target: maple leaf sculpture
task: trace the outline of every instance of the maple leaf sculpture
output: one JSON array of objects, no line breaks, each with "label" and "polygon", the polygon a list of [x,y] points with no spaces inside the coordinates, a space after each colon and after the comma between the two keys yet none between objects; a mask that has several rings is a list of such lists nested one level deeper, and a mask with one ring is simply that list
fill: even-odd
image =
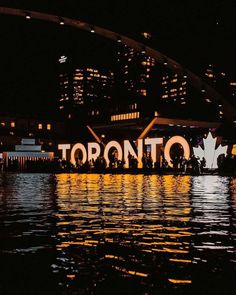
[{"label": "maple leaf sculpture", "polygon": [[217,168],[217,159],[220,154],[226,154],[228,146],[223,146],[220,144],[217,149],[215,149],[216,143],[217,138],[213,138],[212,134],[209,131],[207,138],[203,140],[204,149],[200,146],[196,148],[194,147],[193,146],[193,151],[195,156],[200,158],[201,159],[204,157],[206,160],[206,167],[204,168],[213,169]]}]

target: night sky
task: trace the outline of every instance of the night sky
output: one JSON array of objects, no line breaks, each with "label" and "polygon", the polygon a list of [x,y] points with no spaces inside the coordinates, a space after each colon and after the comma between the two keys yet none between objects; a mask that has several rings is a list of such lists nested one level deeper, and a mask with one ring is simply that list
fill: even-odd
[{"label": "night sky", "polygon": [[[26,1],[4,0],[0,2],[0,6],[5,6],[46,12],[63,16],[68,16],[98,25],[129,36],[138,39],[141,32],[146,31],[152,34],[151,42],[155,48],[176,60],[196,73],[201,73],[207,64],[211,63],[229,74],[232,78],[236,77],[235,61],[236,43],[236,24],[235,20],[236,6],[236,0],[194,1],[185,0],[177,1],[150,1],[146,0],[141,3],[134,1],[96,1],[56,0]],[[45,107],[49,110],[53,108],[57,95],[57,60],[59,56],[64,54],[73,57],[74,62],[80,65],[95,65],[103,67],[112,67],[114,59],[115,46],[103,38],[73,29],[39,21],[22,19],[17,17],[0,15],[0,35],[1,41],[0,52],[1,56],[0,61],[0,102],[1,114],[8,113],[20,113],[31,114],[33,109],[35,115],[41,114]]]}]

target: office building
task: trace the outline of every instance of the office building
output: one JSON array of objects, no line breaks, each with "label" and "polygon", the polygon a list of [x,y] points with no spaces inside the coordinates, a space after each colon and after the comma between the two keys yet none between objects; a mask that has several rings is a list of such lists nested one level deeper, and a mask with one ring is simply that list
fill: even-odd
[{"label": "office building", "polygon": [[114,81],[114,73],[109,70],[104,70],[93,67],[87,67],[83,66],[79,67],[75,67],[67,66],[65,59],[61,64],[59,78],[59,113],[65,118],[69,119],[78,118],[86,120],[87,118],[96,119],[101,115],[101,111],[108,105],[111,99]]}]

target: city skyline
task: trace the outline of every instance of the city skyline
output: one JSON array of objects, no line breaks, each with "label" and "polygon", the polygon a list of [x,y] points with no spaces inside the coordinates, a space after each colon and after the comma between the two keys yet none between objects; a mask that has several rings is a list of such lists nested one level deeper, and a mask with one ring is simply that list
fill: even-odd
[{"label": "city skyline", "polygon": [[235,0],[176,1],[170,0],[125,1],[31,0],[0,0],[0,262],[0,293],[10,295],[20,294],[27,295],[82,295],[143,295],[236,294],[235,276],[236,270],[236,73],[234,57],[236,50]]},{"label": "city skyline", "polygon": [[[103,38],[69,28],[65,26],[59,26],[40,21],[20,19],[20,18],[1,15],[0,19],[2,23],[9,23],[0,31],[4,41],[1,50],[1,74],[2,86],[1,97],[14,102],[14,109],[21,108],[22,102],[17,97],[21,97],[28,109],[33,108],[36,101],[39,106],[43,104],[50,108],[52,101],[55,101],[58,84],[56,64],[59,55],[66,54],[76,57],[75,61],[78,65],[82,63],[88,66],[98,65],[105,67],[112,65],[111,61],[115,50],[111,51],[113,45]],[[230,16],[230,2],[225,5],[218,1],[210,6],[206,4],[204,8],[195,8],[188,4],[183,13],[179,13],[182,4],[177,7],[176,14],[172,11],[177,4],[172,4],[167,18],[165,12],[168,4],[160,4],[162,13],[162,26],[154,28],[153,16],[156,16],[156,23],[160,23],[160,11],[150,12],[150,0],[142,11],[140,5],[135,6],[132,14],[131,4],[126,7],[121,2],[119,6],[106,6],[100,5],[100,11],[95,4],[82,5],[78,18],[96,24],[102,25],[120,32],[137,39],[141,37],[141,33],[146,29],[152,35],[151,39],[147,41],[157,49],[175,59],[193,71],[198,68],[199,73],[209,64],[215,64],[230,75],[234,77],[234,67],[226,51],[234,49],[233,38],[234,27]],[[71,1],[54,6],[52,1],[50,8],[43,5],[35,4],[23,1],[19,4],[12,2],[11,6],[29,8],[57,13],[74,17],[80,6],[75,11],[75,2]],[[207,29],[218,30],[218,34],[210,36],[207,47],[205,41],[203,49],[202,43],[209,34],[206,34]],[[222,19],[219,15],[219,21],[213,24],[213,20],[220,11],[227,12]],[[195,42],[191,44],[193,36],[186,34],[195,27],[196,33]],[[198,16],[203,16],[201,21],[193,24],[193,19]],[[123,10],[124,16],[121,23],[117,17]],[[127,25],[128,14],[133,20]],[[213,43],[221,46],[214,46],[214,53],[211,49]],[[87,10],[88,19],[83,18]],[[193,15],[191,22],[188,13]],[[168,23],[170,16],[172,16],[172,22]],[[97,17],[93,16],[98,9]],[[152,27],[148,24],[152,19]],[[107,23],[111,18],[114,22]],[[175,42],[177,37],[181,42]],[[198,37],[202,31],[201,39]],[[188,46],[185,45],[188,38]],[[206,31],[202,30],[205,25]],[[225,37],[224,46],[222,41]],[[208,14],[209,18],[204,17]],[[224,61],[222,63],[219,57]],[[174,21],[179,18],[178,22]]]}]

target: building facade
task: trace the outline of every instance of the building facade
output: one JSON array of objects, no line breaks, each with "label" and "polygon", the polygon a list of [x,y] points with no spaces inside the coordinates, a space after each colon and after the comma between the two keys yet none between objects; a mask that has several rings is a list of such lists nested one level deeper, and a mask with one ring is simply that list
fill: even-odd
[{"label": "building facade", "polygon": [[98,69],[94,67],[87,67],[83,66],[79,67],[73,67],[67,64],[66,58],[61,63],[59,78],[59,94],[58,105],[59,111],[62,117],[67,119],[80,118],[80,120],[92,119],[93,120],[100,117],[102,112],[108,105],[112,97],[112,93],[114,84],[114,73],[110,70]]},{"label": "building facade", "polygon": [[42,145],[44,150],[49,151],[55,150],[58,143],[64,140],[69,140],[70,136],[67,124],[63,122],[48,120],[34,119],[19,117],[6,117],[0,116],[0,152],[6,151],[6,150],[10,151],[14,150],[15,145],[20,144],[22,138],[35,138],[38,144]]}]

